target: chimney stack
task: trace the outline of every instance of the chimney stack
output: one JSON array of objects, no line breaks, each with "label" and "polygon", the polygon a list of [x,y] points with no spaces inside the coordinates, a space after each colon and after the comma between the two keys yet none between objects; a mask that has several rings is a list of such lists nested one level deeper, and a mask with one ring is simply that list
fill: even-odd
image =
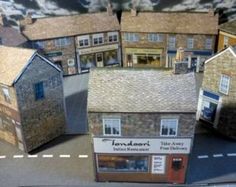
[{"label": "chimney stack", "polygon": [[5,26],[5,21],[4,20],[6,19],[6,15],[4,13],[2,9],[0,9],[0,24],[1,26]]},{"label": "chimney stack", "polygon": [[108,0],[107,8],[107,12],[109,16],[112,16],[113,14],[112,4],[110,0]]},{"label": "chimney stack", "polygon": [[132,0],[131,14],[131,16],[135,17],[136,15],[137,17],[137,0]]}]

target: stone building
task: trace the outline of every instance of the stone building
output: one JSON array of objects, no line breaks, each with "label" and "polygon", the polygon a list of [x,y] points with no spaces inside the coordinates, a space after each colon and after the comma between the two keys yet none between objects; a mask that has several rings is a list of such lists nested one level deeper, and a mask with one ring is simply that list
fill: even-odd
[{"label": "stone building", "polygon": [[122,13],[121,24],[121,32],[123,59],[123,65],[126,67],[151,67],[158,68],[162,67],[171,68],[175,59],[177,48],[183,48],[185,52],[185,60],[188,61],[189,67],[193,69],[200,68],[204,61],[214,53],[216,37],[218,33],[218,15],[214,15],[214,11],[204,12],[137,12],[134,8],[132,11]]},{"label": "stone building", "polygon": [[228,47],[228,48],[220,52],[206,61],[205,64],[205,69],[202,86],[200,92],[198,101],[198,105],[197,120],[204,121],[208,126],[217,129],[221,133],[231,137],[236,138],[236,91],[236,47]]},{"label": "stone building", "polygon": [[143,70],[131,69],[127,70],[117,69],[98,69],[90,72],[89,88],[88,95],[88,122],[93,141],[95,170],[97,181],[159,182],[178,183],[184,183],[188,160],[191,150],[194,133],[195,123],[195,118],[197,106],[195,83],[195,79],[193,73],[187,74],[175,75],[170,71]]},{"label": "stone building", "polygon": [[219,30],[218,48],[218,51],[220,51],[228,47],[229,46],[231,46],[236,45],[236,20],[231,20],[233,21],[227,22],[225,23],[220,25],[219,28],[220,32]]},{"label": "stone building", "polygon": [[0,49],[0,138],[16,146],[23,151],[28,152],[64,133],[65,125],[64,100],[62,76],[61,70],[58,68],[45,58],[40,55],[34,50],[1,46]]},{"label": "stone building", "polygon": [[111,7],[108,7],[107,12],[95,13],[56,17],[52,17],[36,19],[32,19],[29,14],[21,23],[21,27],[22,33],[32,42],[32,47],[38,49],[57,65],[63,69],[64,75],[69,75],[84,71],[88,71],[91,67],[118,66],[120,65],[120,61],[121,55],[119,35],[120,26],[116,15],[113,15]]}]

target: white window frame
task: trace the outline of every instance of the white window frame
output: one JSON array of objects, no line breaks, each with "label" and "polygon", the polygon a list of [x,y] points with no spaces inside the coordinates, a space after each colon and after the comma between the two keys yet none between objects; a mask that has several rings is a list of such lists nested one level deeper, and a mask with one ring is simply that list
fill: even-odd
[{"label": "white window frame", "polygon": [[10,103],[11,103],[11,99],[10,95],[9,88],[5,87],[2,87],[2,91],[4,98],[5,102]]},{"label": "white window frame", "polygon": [[[108,118],[104,117],[103,120],[103,135],[106,136],[121,136],[121,122],[120,118],[112,118],[106,117]],[[105,131],[105,126],[107,122],[105,121],[110,121],[111,122],[113,120],[118,121],[118,124],[119,134],[114,134],[112,131],[112,130],[111,131],[111,134],[106,134]],[[113,127],[117,125],[114,124],[110,124],[109,123],[111,130],[112,129],[112,126]]]},{"label": "white window frame", "polygon": [[224,41],[223,42],[224,48],[226,46],[227,47],[229,43],[229,37],[228,36],[224,36]]},{"label": "white window frame", "polygon": [[[160,130],[160,136],[165,137],[176,137],[178,133],[178,120],[179,122],[178,118],[163,118],[161,119]],[[176,134],[174,135],[170,135],[169,132],[169,124],[168,127],[168,134],[167,135],[163,135],[162,133],[162,129],[164,124],[163,125],[164,121],[168,121],[166,120],[172,120],[176,122]]]},{"label": "white window frame", "polygon": [[220,80],[219,88],[219,92],[224,94],[228,95],[230,86],[230,76],[223,74],[222,73]]},{"label": "white window frame", "polygon": [[193,49],[194,47],[194,38],[193,37],[189,37],[188,39],[187,37],[187,48],[189,49]]},{"label": "white window frame", "polygon": [[163,40],[163,35],[162,34],[154,33],[149,33],[148,36],[148,41],[151,42],[162,42]]},{"label": "white window frame", "polygon": [[[104,34],[102,33],[98,34],[94,34],[92,35],[93,41],[93,45],[95,45],[95,46],[98,45],[104,44]],[[98,43],[96,44],[95,44],[94,39],[98,39]],[[99,42],[99,39],[102,38],[102,42]]]},{"label": "white window frame", "polygon": [[67,37],[62,37],[64,38],[58,38],[54,40],[55,46],[58,47],[62,47],[67,46],[71,44],[71,38]]},{"label": "white window frame", "polygon": [[[85,47],[89,47],[90,45],[90,39],[89,35],[85,35],[83,36],[78,36],[77,38],[79,47]],[[85,45],[85,40],[88,40],[88,45]],[[83,44],[82,46],[80,44],[80,43],[82,40]]]},{"label": "white window frame", "polygon": [[138,42],[139,41],[139,37],[138,33],[124,33],[124,40],[130,42]]},{"label": "white window frame", "polygon": [[169,36],[168,39],[168,48],[173,49],[177,48],[176,47],[176,36]]},{"label": "white window frame", "polygon": [[212,47],[213,39],[211,38],[206,38],[205,43],[205,49],[212,49]]},{"label": "white window frame", "polygon": [[[118,36],[118,32],[108,32],[108,40],[107,38],[108,43],[112,43],[117,42],[119,41]],[[112,39],[112,41],[109,41],[110,36]],[[116,41],[115,39],[115,35],[117,39]]]}]

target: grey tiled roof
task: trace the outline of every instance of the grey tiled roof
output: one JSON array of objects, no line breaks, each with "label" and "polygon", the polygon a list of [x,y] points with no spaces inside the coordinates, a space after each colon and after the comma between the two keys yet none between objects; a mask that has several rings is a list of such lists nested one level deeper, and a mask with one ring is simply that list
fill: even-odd
[{"label": "grey tiled roof", "polygon": [[236,19],[231,21],[230,21],[220,25],[219,29],[222,31],[224,31],[231,34],[236,35]]},{"label": "grey tiled roof", "polygon": [[196,112],[197,106],[197,98],[194,73],[175,75],[170,71],[144,70],[130,69],[131,70],[124,69],[97,69],[90,72],[88,99],[88,112]]}]

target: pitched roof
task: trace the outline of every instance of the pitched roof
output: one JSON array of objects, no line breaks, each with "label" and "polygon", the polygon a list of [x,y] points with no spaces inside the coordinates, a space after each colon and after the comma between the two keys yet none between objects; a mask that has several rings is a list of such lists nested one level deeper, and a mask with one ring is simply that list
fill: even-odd
[{"label": "pitched roof", "polygon": [[231,34],[236,35],[236,20],[231,20],[233,21],[227,22],[225,23],[220,25],[219,28],[220,30]]},{"label": "pitched roof", "polygon": [[2,41],[2,44],[6,46],[18,46],[26,42],[27,41],[25,37],[19,32],[15,29],[10,27],[5,27],[0,25],[0,37]]},{"label": "pitched roof", "polygon": [[216,35],[218,32],[218,15],[213,15],[213,13],[193,12],[139,12],[136,16],[132,16],[130,12],[123,12],[121,20],[121,31],[132,32],[149,32],[172,33],[177,33],[200,34],[212,34]]},{"label": "pitched roof", "polygon": [[0,83],[10,86],[12,85],[14,81],[28,63],[30,59],[34,54],[36,52],[35,50],[19,48],[14,47],[10,47],[0,46]]},{"label": "pitched roof", "polygon": [[107,12],[102,13],[86,14],[74,15],[70,16],[52,17],[37,19],[33,20],[33,24],[28,24],[24,26],[22,32],[28,39],[33,40],[37,40],[55,38],[63,37],[68,36],[83,35],[81,34],[95,33],[109,31],[115,31],[120,29],[119,23],[116,15],[109,16]]},{"label": "pitched roof", "polygon": [[88,112],[142,112],[146,113],[153,112],[196,112],[197,106],[196,91],[194,73],[175,75],[170,71],[144,70],[131,69],[133,70],[121,69],[98,69],[90,72],[88,99]]}]

